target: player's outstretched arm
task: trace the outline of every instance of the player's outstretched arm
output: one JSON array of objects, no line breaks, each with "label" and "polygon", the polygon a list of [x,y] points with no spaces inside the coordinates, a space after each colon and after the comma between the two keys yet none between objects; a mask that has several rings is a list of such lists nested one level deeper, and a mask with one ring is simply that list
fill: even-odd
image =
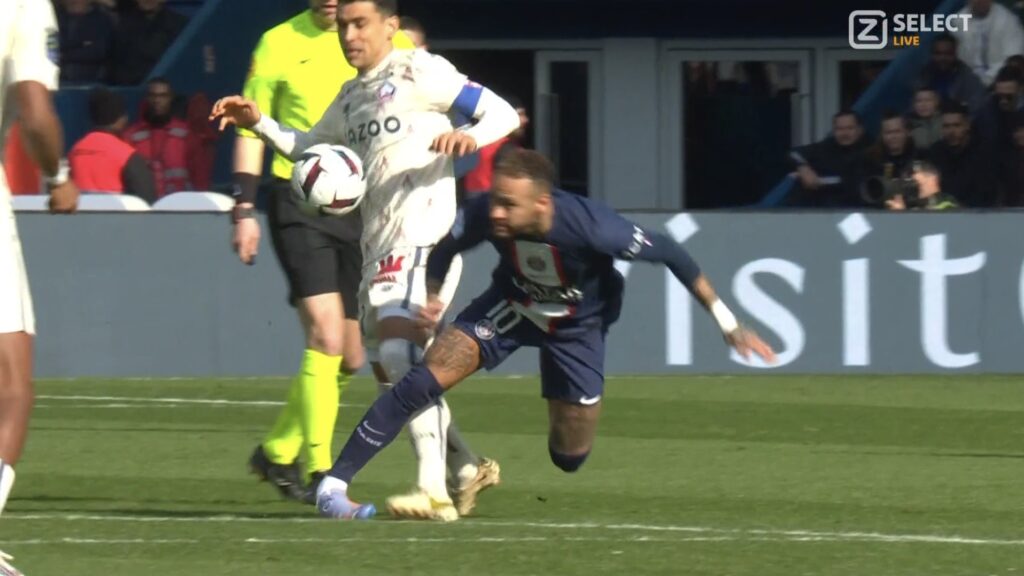
[{"label": "player's outstretched arm", "polygon": [[622,217],[606,206],[591,202],[589,214],[581,227],[588,231],[590,244],[597,250],[619,258],[662,263],[712,315],[720,327],[727,342],[746,359],[753,353],[770,363],[775,361],[774,352],[755,332],[740,325],[735,316],[719,298],[711,284],[687,250],[668,236],[647,231]]},{"label": "player's outstretched arm", "polygon": [[272,118],[261,112],[256,102],[238,95],[221,98],[215,103],[208,118],[212,121],[219,121],[219,128],[222,132],[227,127],[232,125],[252,131],[279,153],[293,160],[297,160],[300,153],[315,144],[321,143],[326,140],[317,141],[314,134],[320,126],[320,122],[308,133],[283,127]]},{"label": "player's outstretched arm", "polygon": [[705,275],[700,274],[693,283],[690,291],[694,296],[715,319],[723,333],[725,339],[743,358],[748,359],[752,353],[769,363],[774,363],[775,359],[774,351],[754,331],[739,324],[735,316],[718,296],[710,282]]}]

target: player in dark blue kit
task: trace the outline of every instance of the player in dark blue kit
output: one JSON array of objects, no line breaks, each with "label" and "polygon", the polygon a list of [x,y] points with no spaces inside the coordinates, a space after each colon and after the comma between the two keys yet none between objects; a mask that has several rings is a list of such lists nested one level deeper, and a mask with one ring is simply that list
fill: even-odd
[{"label": "player in dark blue kit", "polygon": [[357,504],[348,499],[347,488],[355,474],[400,432],[407,419],[480,368],[493,369],[520,346],[539,347],[542,392],[549,405],[549,453],[554,464],[566,472],[576,471],[586,460],[594,440],[604,385],[605,338],[610,325],[619,317],[624,281],[613,265],[616,258],[664,263],[716,319],[727,342],[745,357],[753,353],[772,363],[775,353],[755,333],[739,325],[685,249],[666,236],[644,230],[602,204],[552,188],[553,168],[548,160],[536,152],[517,149],[496,165],[492,193],[468,201],[450,233],[431,252],[427,264],[428,305],[419,313],[423,329],[434,330],[444,306],[437,297],[453,256],[489,240],[501,256],[490,287],[470,304],[427,350],[423,363],[413,368],[390,392],[379,397],[355,429],[330,472],[318,487],[318,511],[324,516],[341,519],[368,518],[376,513],[372,504]]}]

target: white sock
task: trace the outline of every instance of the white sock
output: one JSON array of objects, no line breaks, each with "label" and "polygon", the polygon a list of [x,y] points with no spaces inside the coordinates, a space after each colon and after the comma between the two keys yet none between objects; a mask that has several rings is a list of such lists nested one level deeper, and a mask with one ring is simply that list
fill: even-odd
[{"label": "white sock", "polygon": [[461,436],[453,418],[447,430],[447,457],[446,464],[451,475],[461,485],[474,479],[477,473],[480,460]]},{"label": "white sock", "polygon": [[436,499],[447,499],[446,471],[447,431],[452,417],[446,403],[440,402],[420,410],[409,422],[408,428],[418,463],[418,487]]},{"label": "white sock", "polygon": [[14,468],[0,460],[0,515],[5,508],[8,497],[12,489],[15,479],[15,473]]},{"label": "white sock", "polygon": [[318,498],[335,491],[340,491],[346,494],[348,486],[347,482],[329,475],[327,475],[321,481],[317,489]]}]

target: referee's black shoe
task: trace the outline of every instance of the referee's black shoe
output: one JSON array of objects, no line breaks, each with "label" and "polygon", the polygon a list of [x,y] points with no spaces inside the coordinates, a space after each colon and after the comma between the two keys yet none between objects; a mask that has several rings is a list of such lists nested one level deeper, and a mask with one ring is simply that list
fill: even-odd
[{"label": "referee's black shoe", "polygon": [[306,487],[304,493],[303,502],[310,505],[316,505],[317,501],[318,487],[326,475],[326,471],[318,471],[311,474],[310,481]]},{"label": "referee's black shoe", "polygon": [[307,494],[301,480],[301,475],[298,464],[294,462],[290,464],[277,464],[270,461],[263,449],[262,445],[258,445],[249,460],[250,471],[258,476],[260,480],[270,482],[284,498],[303,502]]}]

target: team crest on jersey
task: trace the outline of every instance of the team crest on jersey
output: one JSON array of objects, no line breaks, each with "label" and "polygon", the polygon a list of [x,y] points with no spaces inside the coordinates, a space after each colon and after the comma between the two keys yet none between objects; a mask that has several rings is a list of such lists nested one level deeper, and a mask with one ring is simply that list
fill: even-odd
[{"label": "team crest on jersey", "polygon": [[493,322],[488,319],[484,319],[477,322],[474,327],[474,331],[477,337],[483,340],[488,341],[493,339],[496,333],[496,330]]},{"label": "team crest on jersey", "polygon": [[535,255],[530,255],[526,261],[527,265],[530,269],[538,272],[542,272],[546,270],[547,265],[544,259],[540,257]]},{"label": "team crest on jersey", "polygon": [[59,46],[59,36],[58,31],[55,29],[50,31],[47,36],[46,45],[47,57],[54,65],[59,65],[59,53],[60,55]]},{"label": "team crest on jersey", "polygon": [[378,99],[380,103],[388,103],[394,100],[397,87],[389,81],[386,81],[378,92]]}]

